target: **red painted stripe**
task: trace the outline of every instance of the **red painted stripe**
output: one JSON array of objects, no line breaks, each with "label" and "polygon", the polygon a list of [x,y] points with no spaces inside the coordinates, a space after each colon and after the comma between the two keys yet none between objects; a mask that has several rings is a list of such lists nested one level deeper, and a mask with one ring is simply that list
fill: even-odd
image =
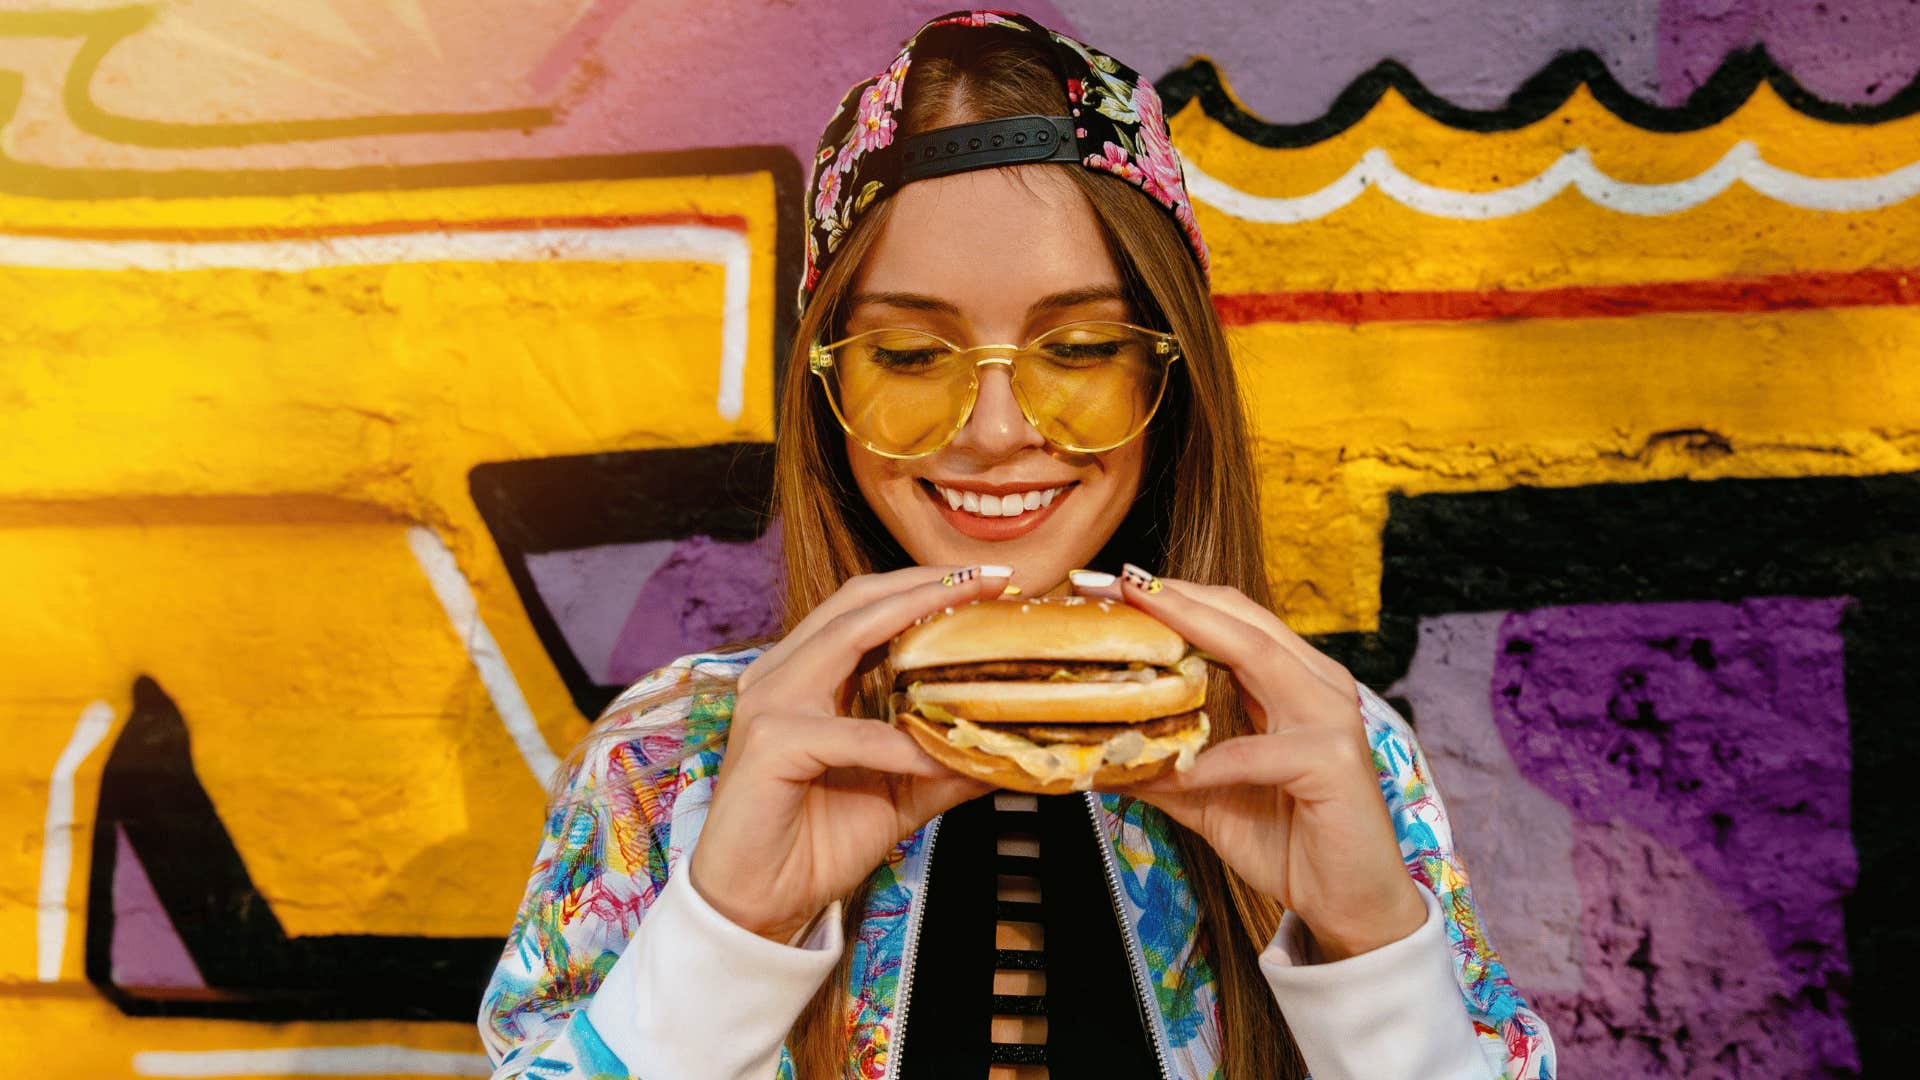
[{"label": "red painted stripe", "polygon": [[1402,321],[1458,321],[1551,318],[1578,319],[1678,313],[1741,313],[1862,306],[1920,306],[1920,270],[1895,269],[1787,274],[1744,279],[1566,287],[1537,290],[1460,290],[1341,292],[1289,292],[1224,294],[1213,297],[1216,309],[1227,326],[1271,322],[1328,322],[1348,324]]},{"label": "red painted stripe", "polygon": [[494,232],[539,229],[607,229],[640,226],[698,225],[745,233],[748,227],[747,218],[737,215],[715,215],[683,212],[623,215],[564,215],[463,220],[422,220],[343,223],[308,226],[223,226],[156,229],[66,226],[8,227],[0,230],[0,235],[32,236],[86,240],[133,240],[192,243],[200,242],[270,241],[420,233]]}]

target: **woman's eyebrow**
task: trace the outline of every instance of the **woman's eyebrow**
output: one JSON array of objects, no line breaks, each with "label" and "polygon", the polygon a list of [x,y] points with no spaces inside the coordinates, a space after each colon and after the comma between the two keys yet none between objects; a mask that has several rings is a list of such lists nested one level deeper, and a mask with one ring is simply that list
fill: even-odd
[{"label": "woman's eyebrow", "polygon": [[[849,308],[855,308],[868,304],[882,304],[895,307],[957,316],[961,313],[954,304],[935,296],[908,292],[886,291],[855,294],[849,299]],[[1068,308],[1100,300],[1127,300],[1126,294],[1118,284],[1101,284],[1059,291],[1036,300],[1028,309],[1029,315],[1048,310]]]}]

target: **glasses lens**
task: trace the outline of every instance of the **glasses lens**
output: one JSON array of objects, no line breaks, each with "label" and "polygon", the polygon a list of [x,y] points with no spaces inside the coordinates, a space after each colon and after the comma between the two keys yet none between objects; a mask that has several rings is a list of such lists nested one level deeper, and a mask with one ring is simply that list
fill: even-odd
[{"label": "glasses lens", "polygon": [[927,334],[904,330],[880,330],[850,338],[833,349],[833,377],[826,380],[841,418],[854,437],[882,452],[905,456],[926,453],[942,445],[954,429],[974,390],[972,365],[957,361],[955,352],[943,342]]},{"label": "glasses lens", "polygon": [[1089,323],[1065,325],[1038,338],[1016,358],[1014,386],[1030,419],[1051,443],[1071,450],[1094,452],[1111,449],[1136,435],[1148,424],[1166,384],[1169,358],[1156,351],[1160,339],[1123,323]]}]

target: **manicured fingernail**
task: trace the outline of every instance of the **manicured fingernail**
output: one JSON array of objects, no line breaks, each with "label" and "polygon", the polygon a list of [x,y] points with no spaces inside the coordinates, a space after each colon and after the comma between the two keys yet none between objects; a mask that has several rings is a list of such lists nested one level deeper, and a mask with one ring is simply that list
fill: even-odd
[{"label": "manicured fingernail", "polygon": [[964,569],[947,573],[940,581],[941,585],[950,587],[959,585],[971,580],[978,575],[978,567],[970,567]]},{"label": "manicured fingernail", "polygon": [[1123,565],[1121,580],[1151,595],[1162,591],[1164,586],[1158,578],[1139,566],[1128,563]]},{"label": "manicured fingernail", "polygon": [[1112,574],[1088,569],[1076,569],[1069,572],[1069,579],[1073,586],[1079,589],[1090,589],[1107,588],[1115,585],[1117,579]]},{"label": "manicured fingernail", "polygon": [[982,576],[988,577],[1009,578],[1014,570],[1009,566],[983,564],[974,568]]},{"label": "manicured fingernail", "polygon": [[1005,587],[1002,593],[1003,596],[1013,596],[1022,595],[1022,590],[1017,586],[1009,585]]}]

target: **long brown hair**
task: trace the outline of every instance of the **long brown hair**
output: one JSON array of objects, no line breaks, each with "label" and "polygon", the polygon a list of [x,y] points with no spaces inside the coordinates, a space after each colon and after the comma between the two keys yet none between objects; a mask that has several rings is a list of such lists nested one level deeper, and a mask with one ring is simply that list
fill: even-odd
[{"label": "long brown hair", "polygon": [[[1149,434],[1145,483],[1137,501],[1095,563],[1101,567],[1131,561],[1183,579],[1233,586],[1269,606],[1255,474],[1248,451],[1248,425],[1222,329],[1197,266],[1168,215],[1125,181],[1078,167],[1051,165],[1064,170],[1095,211],[1140,318],[1178,334],[1186,375],[1173,380]],[[910,560],[873,514],[851,481],[844,438],[806,366],[807,345],[839,329],[839,304],[890,214],[884,200],[861,216],[822,275],[796,332],[780,390],[781,428],[776,443],[775,512],[782,522],[786,573],[784,625],[790,627],[852,576],[906,565]],[[1224,1075],[1238,1080],[1305,1077],[1305,1067],[1256,962],[1257,951],[1277,929],[1281,908],[1225,866],[1206,842],[1170,822],[1199,911],[1200,950],[1217,975]],[[947,57],[919,48],[904,90],[906,106],[897,138],[948,124],[1030,113],[1058,114],[1068,108],[1056,77],[1035,45],[1015,36],[982,30],[967,35],[968,51]],[[579,812],[599,795],[577,780],[608,748],[632,739],[657,706],[701,695],[730,693],[731,681],[694,669],[640,692],[624,695],[602,712],[548,780],[549,809]],[[851,1049],[841,1010],[850,974],[851,949],[795,1022],[788,1041],[800,1080],[823,1080],[843,1073]],[[1248,733],[1252,725],[1228,678],[1216,671],[1208,695],[1216,740]],[[856,712],[880,718],[891,674],[882,668],[866,673]],[[842,898],[849,940],[864,908],[863,887]],[[720,734],[642,769],[650,776],[725,737]]]},{"label": "long brown hair", "polygon": [[[1177,578],[1232,586],[1269,606],[1256,478],[1249,451],[1249,428],[1223,331],[1197,264],[1170,216],[1124,180],[1072,165],[1046,165],[1063,171],[1091,203],[1140,317],[1179,336],[1184,359],[1147,437],[1147,465],[1141,494],[1096,563],[1107,568],[1128,560]],[[775,467],[775,511],[782,523],[786,574],[785,617],[789,628],[853,576],[905,566],[911,561],[874,515],[852,482],[844,437],[806,365],[808,344],[838,335],[842,300],[890,213],[885,200],[859,218],[822,274],[798,326],[782,383]],[[1209,845],[1176,823],[1173,827],[1199,911],[1202,951],[1218,978],[1224,1074],[1237,1080],[1303,1077],[1306,1070],[1255,959],[1277,928],[1281,908],[1222,863]],[[1069,105],[1046,55],[1023,35],[978,30],[959,36],[960,49],[918,48],[903,90],[905,106],[896,139],[946,125],[1024,114],[1065,115]],[[849,1035],[841,1011],[851,966],[851,949],[795,1022],[788,1044],[801,1080],[840,1076],[849,1057]],[[1216,671],[1208,705],[1217,740],[1250,733],[1252,725],[1228,678]],[[881,717],[890,673],[881,668],[864,675],[858,708],[862,715]],[[864,898],[858,888],[844,899],[849,941]]]}]

